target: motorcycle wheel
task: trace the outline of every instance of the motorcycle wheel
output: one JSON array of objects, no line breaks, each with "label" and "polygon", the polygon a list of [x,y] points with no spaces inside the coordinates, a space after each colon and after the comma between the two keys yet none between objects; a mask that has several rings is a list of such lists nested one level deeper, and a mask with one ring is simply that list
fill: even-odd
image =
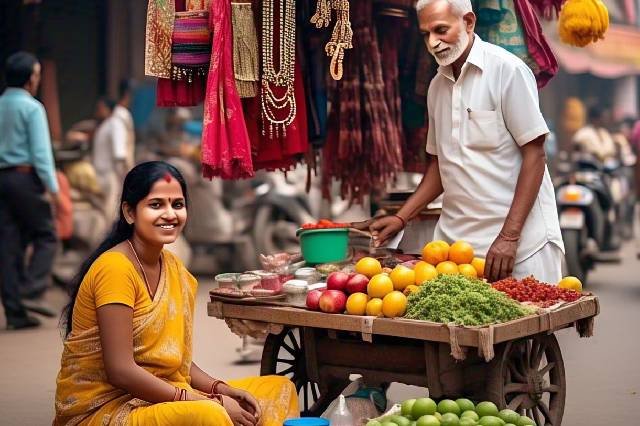
[{"label": "motorcycle wheel", "polygon": [[565,247],[565,258],[568,275],[575,276],[584,284],[586,284],[588,269],[586,264],[582,259],[581,253],[582,249],[581,244],[581,230],[568,229],[564,229],[561,231]]},{"label": "motorcycle wheel", "polygon": [[285,252],[292,253],[299,251],[299,244],[296,235],[296,231],[301,224],[297,223],[283,211],[271,205],[264,205],[257,208],[253,229],[253,236],[257,253],[262,254],[272,254]]}]

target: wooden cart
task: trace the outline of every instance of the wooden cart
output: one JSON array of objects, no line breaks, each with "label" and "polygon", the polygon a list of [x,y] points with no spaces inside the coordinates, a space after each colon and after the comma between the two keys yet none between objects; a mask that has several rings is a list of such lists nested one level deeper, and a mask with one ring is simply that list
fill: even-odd
[{"label": "wooden cart", "polygon": [[593,318],[600,312],[597,297],[589,296],[550,312],[484,328],[451,327],[441,324],[420,321],[327,314],[289,307],[250,305],[212,300],[207,307],[209,315],[215,317],[262,321],[284,325],[280,334],[270,334],[266,340],[261,363],[261,375],[277,374],[289,377],[295,384],[299,392],[301,407],[304,415],[316,415],[322,412],[348,383],[350,374],[361,374],[368,385],[386,387],[391,381],[427,387],[432,398],[449,398],[468,397],[475,400],[491,400],[501,408],[511,408],[534,419],[538,425],[561,425],[566,393],[565,366],[554,331],[575,326],[582,335],[590,335],[593,329]]}]

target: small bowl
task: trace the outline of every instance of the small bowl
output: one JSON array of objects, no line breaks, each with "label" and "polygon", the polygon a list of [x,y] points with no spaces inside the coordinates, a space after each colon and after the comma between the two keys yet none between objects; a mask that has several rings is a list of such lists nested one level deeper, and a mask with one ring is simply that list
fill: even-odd
[{"label": "small bowl", "polygon": [[215,276],[215,280],[219,287],[220,288],[238,288],[238,275],[240,274],[234,273],[223,273]]},{"label": "small bowl", "polygon": [[249,291],[256,287],[261,285],[261,277],[255,274],[249,273],[240,274],[237,278],[237,284],[240,289],[244,291]]}]

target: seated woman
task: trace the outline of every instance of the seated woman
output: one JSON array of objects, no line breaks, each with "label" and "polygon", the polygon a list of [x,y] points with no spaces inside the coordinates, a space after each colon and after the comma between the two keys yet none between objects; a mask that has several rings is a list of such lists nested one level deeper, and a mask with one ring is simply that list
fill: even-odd
[{"label": "seated woman", "polygon": [[187,220],[187,191],[183,176],[172,166],[163,162],[148,162],[137,166],[125,177],[119,220],[108,237],[82,266],[72,289],[72,299],[66,311],[66,335],[60,370],[57,380],[55,425],[160,425],[271,426],[282,425],[285,419],[298,416],[296,389],[290,381],[280,376],[256,377],[226,383],[209,376],[192,361],[193,319],[197,282],[176,256],[162,248],[177,239]]}]

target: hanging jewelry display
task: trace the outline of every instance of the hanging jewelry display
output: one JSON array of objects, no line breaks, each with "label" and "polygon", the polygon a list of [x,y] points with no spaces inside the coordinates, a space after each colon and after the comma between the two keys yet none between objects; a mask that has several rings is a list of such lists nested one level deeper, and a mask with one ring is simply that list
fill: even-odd
[{"label": "hanging jewelry display", "polygon": [[[295,19],[295,0],[264,0],[262,12],[262,41],[263,45],[262,60],[263,65],[261,90],[262,132],[265,136],[267,124],[269,138],[286,136],[286,127],[292,123],[296,115],[296,103],[294,93],[295,41],[296,24]],[[278,70],[275,67],[276,57],[275,50],[277,45]],[[276,23],[279,25],[278,32],[275,32]],[[276,22],[276,11],[279,17]]]},{"label": "hanging jewelry display", "polygon": [[257,96],[257,83],[259,80],[259,65],[258,44],[252,6],[250,2],[232,1],[232,8],[233,46],[234,71],[237,89],[240,97],[245,98]]},{"label": "hanging jewelry display", "polygon": [[353,48],[352,42],[353,34],[350,19],[350,6],[348,0],[318,0],[316,12],[311,19],[311,23],[315,24],[317,28],[329,27],[332,9],[336,12],[336,23],[330,40],[325,47],[325,51],[327,56],[331,57],[330,68],[330,74],[334,80],[341,80],[343,75],[343,69],[344,51]]}]

